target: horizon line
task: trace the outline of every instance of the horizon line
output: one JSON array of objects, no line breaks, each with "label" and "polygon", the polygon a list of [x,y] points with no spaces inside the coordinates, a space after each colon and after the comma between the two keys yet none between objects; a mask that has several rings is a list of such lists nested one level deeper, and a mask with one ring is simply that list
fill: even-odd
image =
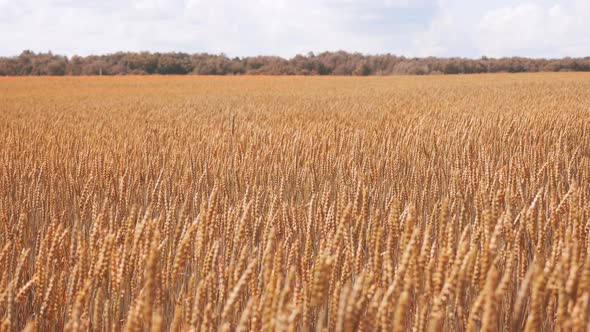
[{"label": "horizon line", "polygon": [[590,55],[582,56],[544,57],[533,57],[517,55],[503,56],[495,56],[481,55],[477,57],[461,56],[436,56],[432,55],[424,56],[418,56],[390,53],[367,53],[355,51],[340,50],[310,51],[304,54],[297,54],[289,57],[271,54],[265,54],[234,56],[229,55],[224,52],[215,53],[211,52],[165,51],[155,51],[147,50],[135,51],[121,50],[113,52],[95,53],[85,55],[75,54],[68,55],[50,50],[44,51],[37,51],[30,49],[24,49],[19,54],[7,55],[0,55],[0,58],[16,58],[28,52],[37,55],[50,55],[68,58],[69,59],[76,57],[82,58],[111,56],[119,54],[177,54],[193,56],[198,55],[215,56],[224,57],[228,59],[241,59],[262,57],[273,58],[277,58],[288,61],[301,57],[309,58],[329,54],[340,54],[355,55],[365,57],[373,57],[388,56],[407,59],[433,59],[450,60],[454,59],[467,60],[490,60],[513,59],[542,60],[585,59],[590,59]]}]

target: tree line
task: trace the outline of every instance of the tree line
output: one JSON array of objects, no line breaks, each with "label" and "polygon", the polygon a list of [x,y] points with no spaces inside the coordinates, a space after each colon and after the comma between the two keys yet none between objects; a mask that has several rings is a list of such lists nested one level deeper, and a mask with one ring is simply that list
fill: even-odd
[{"label": "tree line", "polygon": [[183,75],[189,74],[202,75],[352,75],[360,76],[373,75],[400,75],[459,74],[507,72],[546,72],[569,71],[590,71],[590,58],[535,59],[519,57],[499,58],[482,57],[478,59],[460,58],[439,58],[435,57],[413,58],[388,54],[376,55],[367,55],[342,51],[300,55],[287,59],[275,56],[229,57],[223,54],[217,55],[204,53],[194,54],[180,53],[120,52],[112,54],[68,57],[51,53],[37,53],[30,51],[23,51],[20,55],[11,57],[0,57],[0,76],[56,75],[148,75],[155,74],[166,75],[170,74]]}]

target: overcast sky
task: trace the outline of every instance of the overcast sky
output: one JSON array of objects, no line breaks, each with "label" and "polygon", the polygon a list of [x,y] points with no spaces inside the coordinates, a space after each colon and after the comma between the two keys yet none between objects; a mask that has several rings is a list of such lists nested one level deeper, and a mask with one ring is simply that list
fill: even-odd
[{"label": "overcast sky", "polygon": [[0,55],[16,55],[25,49],[69,55],[103,54],[118,51],[170,51],[224,53],[230,56],[275,55],[286,57],[313,52],[342,50],[372,54],[387,53],[410,56],[445,56],[478,57],[483,55],[496,57],[503,56],[553,57],[574,56],[590,56],[590,0],[321,0],[25,0],[0,0]]}]

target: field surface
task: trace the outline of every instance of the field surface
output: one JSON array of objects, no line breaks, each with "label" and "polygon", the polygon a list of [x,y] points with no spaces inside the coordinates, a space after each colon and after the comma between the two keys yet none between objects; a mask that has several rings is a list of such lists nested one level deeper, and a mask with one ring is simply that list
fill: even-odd
[{"label": "field surface", "polygon": [[590,316],[590,74],[561,74],[342,78],[330,77],[132,77],[0,78],[0,331],[30,330],[113,331],[250,331],[515,331],[588,330]]}]

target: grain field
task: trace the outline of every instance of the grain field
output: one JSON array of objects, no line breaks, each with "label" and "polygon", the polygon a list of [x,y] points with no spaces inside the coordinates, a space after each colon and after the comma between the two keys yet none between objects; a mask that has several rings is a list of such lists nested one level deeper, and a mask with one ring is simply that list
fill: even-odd
[{"label": "grain field", "polygon": [[0,78],[0,331],[372,331],[586,331],[590,324],[590,74],[545,74],[348,78],[322,77],[134,77]]}]

